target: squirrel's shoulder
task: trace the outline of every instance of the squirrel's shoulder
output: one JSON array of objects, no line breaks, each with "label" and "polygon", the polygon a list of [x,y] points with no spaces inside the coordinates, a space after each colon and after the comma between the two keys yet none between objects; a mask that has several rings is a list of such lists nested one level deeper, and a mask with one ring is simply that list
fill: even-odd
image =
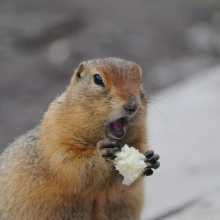
[{"label": "squirrel's shoulder", "polygon": [[23,155],[26,155],[28,157],[32,155],[33,156],[35,156],[37,147],[39,141],[40,135],[41,126],[40,125],[38,126],[24,134],[16,138],[13,142],[8,145],[0,156],[0,165],[1,165],[7,162],[8,163],[10,163],[10,161],[14,161],[15,158],[20,159],[18,158],[22,159],[26,157]]}]

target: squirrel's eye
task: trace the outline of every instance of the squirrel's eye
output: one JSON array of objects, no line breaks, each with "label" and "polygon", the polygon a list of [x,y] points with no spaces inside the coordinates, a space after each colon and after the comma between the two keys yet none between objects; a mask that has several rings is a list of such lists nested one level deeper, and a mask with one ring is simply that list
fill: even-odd
[{"label": "squirrel's eye", "polygon": [[100,75],[96,74],[95,76],[94,74],[94,83],[100,86],[105,87],[105,86],[102,79]]}]

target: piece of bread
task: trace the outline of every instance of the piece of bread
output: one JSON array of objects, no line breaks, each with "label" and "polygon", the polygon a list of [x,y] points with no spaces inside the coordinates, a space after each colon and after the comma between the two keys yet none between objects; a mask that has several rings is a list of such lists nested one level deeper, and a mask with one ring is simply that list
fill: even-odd
[{"label": "piece of bread", "polygon": [[122,182],[122,184],[129,185],[133,182],[139,177],[143,174],[144,170],[147,166],[145,162],[143,161],[147,158],[145,156],[136,149],[133,147],[129,147],[128,145],[124,145],[124,146],[121,150],[121,152],[116,153],[116,157],[114,161],[115,167],[124,178]]}]

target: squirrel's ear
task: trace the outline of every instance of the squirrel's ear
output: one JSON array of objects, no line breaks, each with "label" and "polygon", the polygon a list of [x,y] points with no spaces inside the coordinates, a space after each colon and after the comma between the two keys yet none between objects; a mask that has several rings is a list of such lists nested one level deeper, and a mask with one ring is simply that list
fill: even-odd
[{"label": "squirrel's ear", "polygon": [[82,62],[75,71],[71,81],[71,84],[75,85],[80,79],[84,78],[86,74],[85,67],[85,62]]}]

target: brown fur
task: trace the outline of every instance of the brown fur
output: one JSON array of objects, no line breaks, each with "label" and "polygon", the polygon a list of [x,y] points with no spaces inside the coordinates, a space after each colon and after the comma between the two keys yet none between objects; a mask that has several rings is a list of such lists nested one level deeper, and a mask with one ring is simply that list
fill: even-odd
[{"label": "brown fur", "polygon": [[[127,144],[136,148],[142,153],[147,151],[146,128],[146,119],[147,103],[145,93],[140,83],[142,71],[140,67],[135,63],[115,58],[102,59],[88,61],[80,64],[73,77],[69,86],[65,92],[53,102],[45,114],[41,124],[32,131],[20,137],[6,149],[0,158],[0,220],[50,220],[54,219],[61,220],[75,219],[80,220],[114,220],[138,220],[143,206],[143,176],[129,186],[122,185],[122,177],[114,168],[113,163],[105,161],[100,155],[97,149],[97,143],[106,138],[106,127],[110,121],[116,120],[122,111],[122,106],[134,99],[141,103],[139,110],[126,126],[126,134],[122,139],[116,140],[122,145]],[[94,74],[99,74],[103,80],[106,88],[95,85],[92,80]]]}]

